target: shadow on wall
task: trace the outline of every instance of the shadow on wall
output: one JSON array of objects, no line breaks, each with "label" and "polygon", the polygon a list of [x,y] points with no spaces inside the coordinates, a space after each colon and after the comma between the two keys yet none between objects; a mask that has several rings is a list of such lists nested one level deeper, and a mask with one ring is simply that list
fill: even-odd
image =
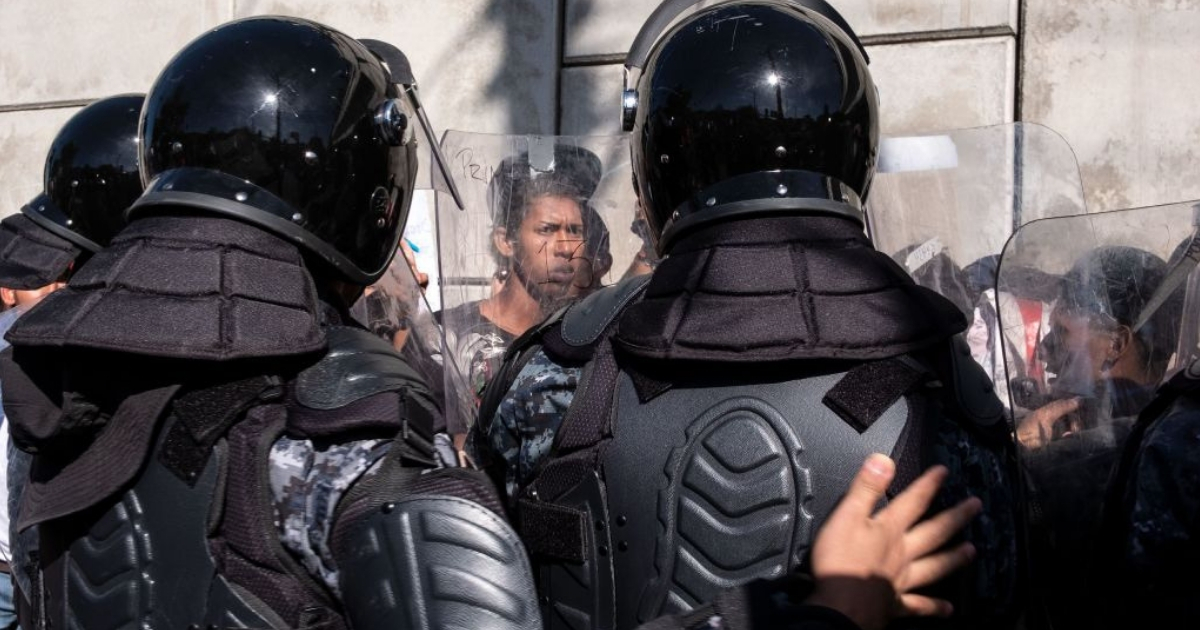
[{"label": "shadow on wall", "polygon": [[[535,86],[544,85],[548,78],[554,86],[553,78],[558,69],[556,36],[559,0],[488,0],[486,7],[474,16],[464,29],[466,38],[492,38],[499,32],[501,63],[491,77],[478,77],[479,87],[486,96],[490,107],[503,107],[507,112],[504,128],[485,130],[498,133],[531,134],[551,134],[555,132],[556,113],[552,90],[542,93]],[[461,50],[452,46],[446,48],[430,67],[435,69],[462,63]],[[548,50],[543,50],[547,41],[552,42]]]},{"label": "shadow on wall", "polygon": [[[490,99],[505,102],[508,108],[508,127],[511,133],[531,133],[550,134],[556,131],[557,106],[553,100],[548,103],[549,111],[544,111],[536,96],[525,90],[514,90],[514,85],[535,84],[549,76],[552,87],[558,85],[553,76],[559,72],[559,18],[562,4],[561,0],[491,0],[481,19],[499,26],[503,39],[503,62],[500,70],[487,85],[486,94]],[[552,54],[539,58],[529,56],[535,49],[531,44],[548,39],[544,30],[548,27],[554,31],[550,36]]]}]

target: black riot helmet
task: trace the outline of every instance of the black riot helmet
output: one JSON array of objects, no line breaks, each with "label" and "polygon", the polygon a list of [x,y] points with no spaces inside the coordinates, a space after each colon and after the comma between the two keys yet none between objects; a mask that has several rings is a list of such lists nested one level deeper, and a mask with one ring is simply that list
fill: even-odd
[{"label": "black riot helmet", "polygon": [[139,93],[106,98],[87,106],[70,118],[53,140],[45,163],[43,193],[22,209],[23,213],[47,229],[90,252],[100,251],[125,224],[124,213],[142,192],[138,163],[138,119],[145,97]]},{"label": "black riot helmet", "polygon": [[689,14],[660,36],[662,29],[696,1],[666,0],[644,26],[627,57],[627,87],[623,100],[625,129],[633,131],[632,156],[637,190],[659,252],[665,253],[673,239],[690,228],[728,216],[797,210],[828,212],[862,221],[861,207],[875,170],[878,141],[878,100],[865,51],[845,21],[824,0],[732,0]]},{"label": "black riot helmet", "polygon": [[410,207],[417,178],[417,126],[424,127],[432,149],[437,150],[420,106],[408,61],[398,49],[380,42],[360,41],[316,22],[287,17],[255,17],[224,24],[192,41],[170,61],[154,83],[141,118],[142,174],[148,190],[131,208],[131,219],[150,213],[193,211],[217,213],[247,221],[290,240],[355,284],[368,285],[382,275],[394,254]]},{"label": "black riot helmet", "polygon": [[21,213],[0,221],[0,286],[18,289],[32,289],[50,284],[62,276],[72,264],[108,245],[113,236],[125,226],[125,211],[142,192],[138,163],[138,120],[145,96],[138,94],[125,94],[102,99],[84,108],[69,119],[54,138],[45,162],[43,191],[21,209]]}]

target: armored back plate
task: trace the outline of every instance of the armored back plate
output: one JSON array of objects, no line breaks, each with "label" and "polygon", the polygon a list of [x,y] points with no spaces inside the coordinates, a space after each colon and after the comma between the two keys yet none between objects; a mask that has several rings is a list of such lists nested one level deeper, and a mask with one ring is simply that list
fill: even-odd
[{"label": "armored back plate", "polygon": [[676,388],[642,405],[629,376],[620,376],[613,440],[605,452],[602,467],[607,492],[616,600],[616,629],[632,628],[658,616],[688,611],[712,599],[717,592],[760,578],[780,577],[794,570],[805,558],[815,530],[835,506],[867,454],[892,452],[909,417],[903,397],[861,435],[820,402],[844,374],[832,374],[787,382],[698,389]]},{"label": "armored back plate", "polygon": [[42,524],[39,529],[44,559],[45,607],[49,627],[85,630],[172,630],[198,627],[274,629],[284,627],[281,621],[248,594],[236,592],[218,573],[208,550],[209,520],[213,502],[221,488],[220,471],[224,459],[219,447],[191,486],[160,463],[159,456],[166,427],[133,487],[114,501],[96,509]]},{"label": "armored back plate", "polygon": [[610,521],[605,502],[605,487],[598,474],[593,472],[580,484],[560,498],[555,503],[584,513],[584,562],[580,564],[561,562],[534,562],[542,603],[542,616],[547,630],[577,630],[591,628],[612,628],[615,608]]}]

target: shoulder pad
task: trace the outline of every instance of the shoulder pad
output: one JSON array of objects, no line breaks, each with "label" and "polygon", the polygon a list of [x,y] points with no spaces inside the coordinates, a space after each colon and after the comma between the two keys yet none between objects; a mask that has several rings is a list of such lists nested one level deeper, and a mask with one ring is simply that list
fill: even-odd
[{"label": "shoulder pad", "polygon": [[412,388],[427,389],[424,380],[386,341],[364,330],[342,326],[326,328],[328,350],[322,359],[299,374],[296,380],[295,396],[298,403],[308,408],[322,410],[338,409],[372,395],[389,391],[400,391]]},{"label": "shoulder pad", "polygon": [[983,369],[971,356],[969,347],[962,335],[956,335],[951,339],[950,350],[949,373],[941,376],[949,379],[952,392],[958,407],[974,425],[985,427],[990,427],[1004,419],[1005,415],[1003,404],[995,394],[994,385]]},{"label": "shoulder pad", "polygon": [[616,317],[636,298],[641,295],[651,276],[647,274],[628,279],[597,291],[570,307],[562,317],[561,336],[564,342],[573,346],[589,346],[595,343]]}]

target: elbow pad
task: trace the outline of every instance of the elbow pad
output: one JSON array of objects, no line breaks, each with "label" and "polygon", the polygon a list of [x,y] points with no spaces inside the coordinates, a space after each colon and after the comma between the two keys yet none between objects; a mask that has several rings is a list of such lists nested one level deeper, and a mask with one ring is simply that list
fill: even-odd
[{"label": "elbow pad", "polygon": [[515,531],[501,516],[473,501],[449,496],[419,495],[377,507],[349,526],[340,548],[335,550],[346,614],[355,630],[395,629],[432,630],[471,628],[503,630],[541,630],[541,622],[530,564],[524,548]]}]

